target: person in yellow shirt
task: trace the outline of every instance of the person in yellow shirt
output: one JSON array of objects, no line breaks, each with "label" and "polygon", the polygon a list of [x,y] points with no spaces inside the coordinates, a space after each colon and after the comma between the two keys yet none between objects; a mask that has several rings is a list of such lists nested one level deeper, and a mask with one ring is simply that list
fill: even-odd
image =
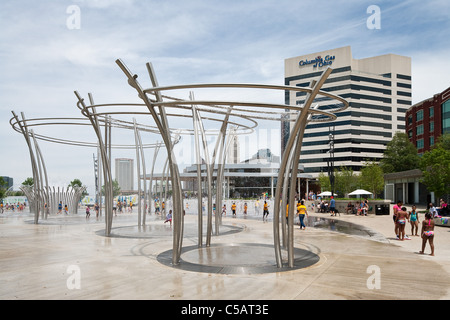
[{"label": "person in yellow shirt", "polygon": [[286,223],[288,223],[288,217],[289,207],[289,203],[287,203],[286,208]]},{"label": "person in yellow shirt", "polygon": [[304,222],[305,215],[308,216],[307,210],[305,204],[304,206],[304,201],[302,201],[297,203],[297,212],[299,216],[300,222],[300,229],[306,229]]},{"label": "person in yellow shirt", "polygon": [[269,206],[266,201],[264,201],[263,214],[263,222],[264,220],[264,219],[268,217],[269,212],[268,210],[268,206]]},{"label": "person in yellow shirt", "polygon": [[236,216],[236,205],[233,201],[233,203],[231,207],[233,216]]}]

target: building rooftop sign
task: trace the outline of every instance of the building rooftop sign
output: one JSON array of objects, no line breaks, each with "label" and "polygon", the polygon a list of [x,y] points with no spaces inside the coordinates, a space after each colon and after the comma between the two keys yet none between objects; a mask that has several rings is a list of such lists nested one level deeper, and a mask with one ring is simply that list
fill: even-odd
[{"label": "building rooftop sign", "polygon": [[335,56],[333,55],[328,55],[323,58],[321,56],[317,56],[317,57],[311,60],[306,59],[304,60],[300,60],[299,65],[299,67],[301,67],[313,64],[313,68],[328,66],[331,66],[334,60],[335,60]]}]

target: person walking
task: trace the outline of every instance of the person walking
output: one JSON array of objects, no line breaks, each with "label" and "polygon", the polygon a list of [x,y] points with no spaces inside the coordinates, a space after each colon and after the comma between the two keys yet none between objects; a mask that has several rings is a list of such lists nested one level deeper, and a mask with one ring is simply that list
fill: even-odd
[{"label": "person walking", "polygon": [[263,210],[263,222],[265,218],[267,218],[269,213],[268,208],[269,206],[266,201],[264,201]]},{"label": "person walking", "polygon": [[411,235],[414,236],[418,236],[418,226],[420,222],[419,221],[419,216],[415,205],[413,205],[408,217],[411,225]]},{"label": "person walking", "polygon": [[89,206],[86,206],[86,212],[85,210],[86,214],[86,218],[87,220],[90,216],[90,210]]},{"label": "person walking", "polygon": [[418,253],[423,254],[426,246],[427,241],[429,242],[431,250],[431,256],[434,256],[434,226],[435,226],[433,218],[431,213],[427,212],[425,216],[425,220],[422,223],[421,233],[422,241],[422,250]]},{"label": "person walking", "polygon": [[299,216],[300,224],[300,230],[305,230],[306,228],[304,221],[305,215],[308,216],[307,209],[305,205],[303,200],[300,202],[298,202],[297,207],[297,211]]},{"label": "person walking", "polygon": [[94,208],[94,209],[96,213],[96,217],[98,220],[99,214],[99,208],[100,208],[98,203],[95,203]]},{"label": "person walking", "polygon": [[235,202],[233,202],[231,208],[233,217],[234,216],[236,216],[236,206]]},{"label": "person walking", "polygon": [[402,205],[402,201],[400,200],[398,200],[396,205],[393,206],[393,212],[394,230],[395,234],[397,238],[398,240],[399,238],[399,227],[397,223],[397,212],[401,210]]},{"label": "person walking", "polygon": [[331,216],[336,216],[335,207],[335,201],[333,196],[331,196],[331,198],[329,208],[330,213],[331,211]]}]

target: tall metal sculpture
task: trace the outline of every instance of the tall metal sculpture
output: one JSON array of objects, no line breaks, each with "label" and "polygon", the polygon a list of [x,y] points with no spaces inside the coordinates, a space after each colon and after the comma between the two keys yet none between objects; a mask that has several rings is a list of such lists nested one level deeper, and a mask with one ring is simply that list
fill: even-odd
[{"label": "tall metal sculpture", "polygon": [[[153,87],[144,90],[137,81],[137,75],[133,75],[121,61],[117,59],[117,63],[126,75],[131,86],[136,89],[140,98],[144,101],[156,122],[168,150],[173,153],[173,147],[170,143],[168,123],[164,108],[171,107],[190,106],[193,113],[194,123],[194,130],[201,130],[201,119],[196,111],[197,106],[228,106],[230,111],[236,106],[241,106],[253,108],[273,108],[294,110],[299,112],[284,153],[278,177],[275,201],[274,226],[274,240],[275,254],[278,268],[282,266],[280,235],[279,229],[280,213],[285,213],[285,205],[289,199],[293,200],[295,193],[295,185],[298,169],[298,164],[303,136],[306,125],[309,121],[331,121],[337,117],[332,113],[340,111],[348,107],[348,103],[343,99],[335,95],[319,90],[332,72],[331,68],[324,71],[320,79],[309,88],[289,86],[283,86],[248,84],[200,84],[159,87],[151,64],[146,64]],[[192,89],[198,88],[243,88],[300,91],[308,93],[304,106],[277,105],[279,104],[232,101],[213,101],[203,100],[197,101],[190,95],[190,100],[174,99],[163,100],[162,92],[171,90]],[[177,191],[174,195],[174,218],[176,222],[174,230],[173,253],[172,261],[174,265],[179,263],[182,243],[182,228],[183,220],[181,215],[182,211],[182,201],[181,194]],[[291,268],[294,263],[293,236],[293,211],[294,205],[290,205],[288,216],[287,229],[282,225],[288,251],[288,264]],[[339,101],[343,105],[332,110],[324,111],[317,108],[311,108],[314,99],[319,94]],[[172,153],[170,162],[172,185],[177,190],[181,189],[175,156]],[[210,243],[211,223],[210,214],[208,214],[207,247]],[[221,129],[216,146],[224,143],[225,132]],[[222,128],[226,128],[228,120],[227,117],[222,123]],[[213,164],[216,153],[214,153],[211,164]],[[209,209],[213,201],[208,201]],[[150,99],[152,95],[157,99]],[[314,119],[313,115],[320,115]],[[155,110],[159,109],[159,115]],[[220,180],[220,174],[216,175]]]},{"label": "tall metal sculpture", "polygon": [[[30,206],[34,211],[34,223],[37,224],[39,219],[39,213],[43,212],[42,213],[43,217],[47,212],[43,210],[44,208],[42,201],[44,200],[43,190],[44,190],[43,184],[44,174],[45,172],[45,179],[47,183],[47,178],[44,161],[38,145],[34,135],[33,131],[28,129],[27,123],[25,116],[23,112],[21,114],[22,119],[21,121],[14,111],[12,111],[13,117],[10,122],[14,119],[22,134],[26,140],[29,151],[32,168],[33,178],[33,185],[32,196],[30,196]],[[35,152],[33,152],[33,141],[35,148]],[[48,189],[48,182],[45,187]]]},{"label": "tall metal sculpture", "polygon": [[[282,267],[282,260],[279,232],[280,211],[282,215],[281,219],[284,220],[286,210],[288,208],[287,217],[287,237],[288,267],[294,267],[294,255],[293,234],[294,208],[297,206],[292,202],[295,198],[295,187],[303,135],[307,124],[310,113],[309,111],[314,100],[325,81],[331,73],[332,69],[328,67],[323,73],[318,82],[312,82],[311,89],[308,93],[301,111],[298,115],[285,148],[285,152],[282,158],[277,183],[275,199],[274,222],[273,221],[274,242],[276,262],[278,267]],[[289,176],[291,181],[290,185],[289,196],[288,195],[288,185]],[[286,208],[289,203],[291,201],[290,206]]]},{"label": "tall metal sculpture", "polygon": [[[159,130],[167,150],[168,156],[169,166],[171,174],[173,198],[173,226],[174,224],[173,241],[174,245],[173,250],[173,257],[172,262],[174,265],[178,264],[181,254],[184,222],[183,203],[178,166],[175,159],[168,121],[164,108],[156,106],[154,101],[149,98],[141,86],[137,81],[137,75],[132,74],[124,64],[120,60],[116,60],[116,62],[128,78],[128,84],[137,90],[139,98],[143,100]],[[158,83],[152,65],[147,63],[147,68],[153,87],[158,87]],[[158,91],[156,94],[156,102],[162,102],[163,98]]]},{"label": "tall metal sculpture", "polygon": [[[139,98],[145,103],[132,105],[146,108],[145,112],[128,112],[127,107],[133,104],[112,104],[111,106],[125,108],[120,112],[100,111],[96,109],[107,105],[95,105],[89,93],[90,105],[87,105],[79,93],[75,91],[78,100],[77,106],[89,121],[95,132],[100,155],[105,187],[105,232],[107,236],[111,234],[113,197],[112,188],[111,159],[111,128],[121,121],[112,118],[112,114],[136,114],[151,115],[155,124],[155,131],[160,135],[167,150],[167,165],[173,193],[173,239],[172,264],[177,265],[180,261],[183,240],[184,212],[180,175],[174,151],[175,142],[168,120],[168,116],[181,116],[192,117],[193,127],[190,133],[195,136],[197,167],[199,212],[198,224],[199,246],[202,246],[201,175],[200,136],[206,163],[206,170],[208,205],[208,215],[206,241],[208,247],[211,243],[212,227],[213,183],[214,171],[216,176],[216,206],[220,207],[222,199],[222,182],[227,148],[233,135],[241,128],[252,129],[258,125],[255,119],[270,119],[280,121],[286,109],[290,110],[292,130],[283,155],[277,180],[273,229],[275,255],[277,266],[282,268],[281,240],[287,251],[289,268],[294,266],[294,244],[293,222],[295,206],[292,202],[286,214],[286,203],[295,199],[295,188],[302,142],[305,129],[309,122],[332,121],[336,119],[335,113],[347,108],[348,104],[342,97],[320,90],[331,72],[331,67],[325,70],[319,80],[311,83],[310,87],[252,84],[200,84],[165,86],[159,86],[153,67],[150,63],[146,64],[147,69],[152,86],[145,90],[137,80],[138,75],[133,75],[120,59],[115,61],[127,78],[128,84],[136,90]],[[174,98],[163,95],[164,91],[211,88],[274,90],[289,92],[305,92],[307,96],[304,105],[291,105],[262,102],[195,100],[193,93],[186,99]],[[140,193],[140,166],[144,167],[143,179],[146,184],[145,161],[143,155],[143,144],[140,135],[140,129],[135,119],[132,124],[123,125],[134,130],[136,155],[138,163],[139,195]],[[206,138],[206,132],[202,122],[206,119],[222,122],[220,128],[216,133],[216,143],[210,158]],[[333,109],[322,110],[318,107],[311,107],[317,95],[337,100],[340,105]],[[30,141],[27,125],[24,120],[18,124],[28,143],[34,173],[39,171]],[[168,114],[168,108],[179,108],[189,110],[192,115]],[[231,117],[239,117],[254,123],[254,127],[232,122]],[[223,115],[221,119],[202,116],[201,111]],[[220,214],[215,214],[216,234],[219,232]],[[151,194],[154,165],[154,160],[150,180],[150,192]],[[139,209],[138,224],[141,225],[141,209]],[[154,153],[155,161],[159,148],[159,144]],[[58,138],[60,143],[68,142]],[[282,234],[280,239],[280,221]],[[261,115],[261,108],[266,115]],[[283,219],[287,213],[288,219]]]},{"label": "tall metal sculpture", "polygon": [[[63,139],[59,134],[59,130],[57,136],[52,136],[35,133],[32,128],[42,126],[52,126],[57,125],[66,127],[71,125],[82,126],[92,125],[87,118],[38,118],[26,119],[22,112],[22,120],[12,111],[13,117],[9,120],[12,128],[23,135],[29,147],[34,182],[33,186],[21,186],[29,201],[31,209],[35,214],[34,222],[37,224],[40,216],[46,220],[49,213],[55,214],[59,203],[61,202],[68,205],[70,213],[77,213],[77,205],[81,198],[81,194],[85,191],[84,187],[55,188],[48,185],[47,171],[41,150],[38,143],[38,140],[67,145],[96,148],[100,155],[99,142],[89,142],[70,139]],[[139,141],[139,137],[135,145],[114,145],[110,143],[110,132],[111,128],[119,128],[141,132],[149,132],[154,133],[158,132],[156,128],[151,126],[135,123],[123,120],[114,119],[109,116],[96,114],[94,105],[92,108],[86,107],[87,111],[97,118],[98,129],[105,128],[107,136],[109,147],[108,153],[110,154],[111,148],[124,149],[138,149],[142,155],[144,149],[155,149],[155,157],[161,145],[160,142],[149,144],[144,144]],[[94,154],[94,171],[96,178],[96,189],[100,189],[102,174],[97,175],[97,172],[102,172],[104,176],[106,168],[102,164],[101,158],[96,160]],[[110,232],[111,228],[112,214],[104,220],[107,225],[106,232]],[[112,200],[108,206],[108,210],[112,211]],[[97,201],[100,201],[101,195],[99,192]],[[90,99],[93,104],[91,94]]]}]

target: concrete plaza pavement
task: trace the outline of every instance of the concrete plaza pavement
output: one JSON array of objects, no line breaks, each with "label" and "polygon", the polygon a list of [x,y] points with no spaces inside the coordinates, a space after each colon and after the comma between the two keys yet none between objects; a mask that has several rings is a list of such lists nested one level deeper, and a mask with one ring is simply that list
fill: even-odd
[{"label": "concrete plaza pavement", "polygon": [[[450,228],[436,227],[435,256],[429,256],[430,248],[426,248],[425,255],[417,254],[421,248],[421,237],[414,237],[410,240],[400,241],[394,239],[392,216],[371,215],[366,217],[350,215],[334,216],[331,224],[321,226],[311,218],[310,225],[304,231],[295,226],[295,248],[317,258],[309,264],[292,270],[259,272],[251,267],[254,260],[273,266],[275,259],[273,253],[272,221],[262,222],[262,216],[224,216],[220,235],[212,237],[213,249],[197,248],[197,215],[186,214],[183,248],[194,248],[182,253],[181,268],[162,263],[161,257],[172,249],[172,228],[160,216],[148,215],[145,227],[137,228],[137,213],[124,213],[114,217],[112,237],[104,237],[104,222],[92,215],[87,221],[81,209],[80,214],[71,216],[52,216],[35,226],[32,214],[3,213],[0,217],[0,300],[57,299],[83,300],[88,299],[149,299],[166,300],[170,299],[215,300],[263,300],[328,299],[332,300],[450,299]],[[211,269],[195,268],[212,262],[205,257],[211,253],[218,263],[231,263],[233,272],[207,272]],[[360,233],[333,231],[344,222],[367,231],[367,237]],[[330,218],[328,214],[310,213],[310,217]],[[182,268],[190,264],[193,268]]]}]

